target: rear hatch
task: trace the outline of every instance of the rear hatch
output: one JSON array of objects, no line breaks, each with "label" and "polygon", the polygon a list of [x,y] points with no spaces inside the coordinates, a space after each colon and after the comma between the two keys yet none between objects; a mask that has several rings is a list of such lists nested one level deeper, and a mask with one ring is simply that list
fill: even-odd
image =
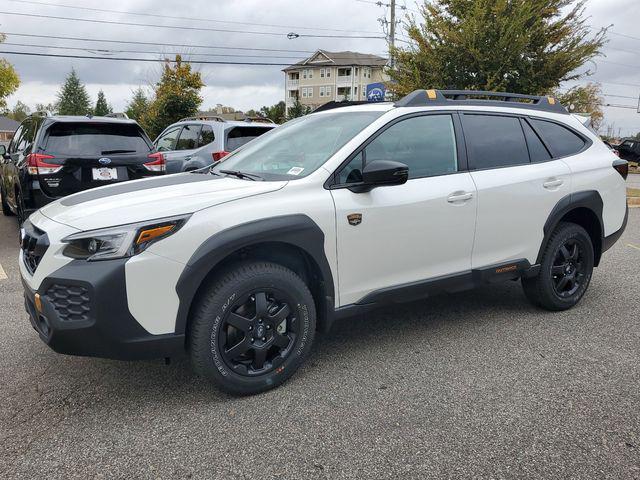
[{"label": "rear hatch", "polygon": [[273,129],[277,125],[267,126],[256,126],[252,125],[250,126],[235,126],[225,130],[225,144],[223,148],[225,152],[232,152],[250,141],[267,132]]},{"label": "rear hatch", "polygon": [[158,160],[148,156],[153,153],[152,145],[141,128],[136,123],[122,122],[92,122],[54,122],[45,132],[38,157],[48,168],[39,168],[38,178],[41,188],[46,195],[52,197],[59,197],[96,187],[165,173],[160,168],[148,167],[144,165]]}]

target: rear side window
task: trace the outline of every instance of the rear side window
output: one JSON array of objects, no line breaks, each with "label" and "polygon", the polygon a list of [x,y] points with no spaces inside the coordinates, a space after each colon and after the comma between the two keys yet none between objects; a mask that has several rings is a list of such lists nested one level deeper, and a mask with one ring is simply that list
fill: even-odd
[{"label": "rear side window", "polygon": [[575,154],[584,148],[585,142],[582,138],[568,129],[558,124],[542,120],[531,119],[531,122],[535,129],[540,133],[542,138],[549,147],[554,157],[561,157]]},{"label": "rear side window", "polygon": [[54,155],[69,156],[93,156],[120,153],[145,153],[151,150],[144,138],[141,129],[136,124],[98,123],[65,123],[53,124],[48,130],[45,148],[46,152]]},{"label": "rear side window", "polygon": [[182,130],[179,137],[176,145],[175,150],[187,150],[196,148],[200,132],[200,125],[186,125]]},{"label": "rear side window", "polygon": [[199,142],[199,146],[203,146],[208,144],[214,141],[215,140],[215,136],[213,130],[213,128],[209,125],[204,124],[206,125],[203,125],[201,130]]},{"label": "rear side window", "polygon": [[244,127],[240,126],[238,127],[234,127],[226,131],[226,143],[224,150],[229,152],[233,151],[261,135],[271,130],[271,128],[259,127]]},{"label": "rear side window", "polygon": [[539,162],[551,159],[551,156],[539,137],[528,123],[523,119],[522,124],[530,156],[532,162]]},{"label": "rear side window", "polygon": [[464,134],[470,155],[477,169],[495,168],[525,164],[529,163],[529,155],[522,127],[519,118],[493,115],[486,115],[464,114],[463,118]]}]

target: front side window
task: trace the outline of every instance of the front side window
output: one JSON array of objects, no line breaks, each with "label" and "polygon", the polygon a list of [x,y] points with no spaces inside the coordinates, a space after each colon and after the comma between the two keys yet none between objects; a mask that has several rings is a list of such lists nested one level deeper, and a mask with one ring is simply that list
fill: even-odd
[{"label": "front side window", "polygon": [[175,150],[188,150],[196,148],[200,132],[200,125],[185,125],[180,134],[176,145]]},{"label": "front side window", "polygon": [[345,144],[384,113],[380,111],[371,111],[349,112],[329,111],[329,112],[309,115],[295,119],[266,133],[227,157],[223,163],[213,169],[213,173],[217,173],[221,170],[236,170],[259,175],[268,180],[287,179],[289,180],[306,176],[315,171],[335,154]]},{"label": "front side window", "polygon": [[554,157],[561,157],[576,154],[584,148],[585,143],[582,138],[568,129],[562,126],[552,122],[542,120],[532,119],[531,122],[535,128],[539,131],[542,137],[551,150]]},{"label": "front side window", "polygon": [[170,151],[174,150],[179,132],[181,127],[175,127],[163,133],[156,141],[156,147],[158,151]]},{"label": "front side window", "polygon": [[365,165],[377,160],[390,160],[402,163],[409,167],[409,179],[436,176],[458,171],[456,142],[453,122],[451,115],[428,115],[415,117],[400,121],[386,129],[373,140],[353,159],[338,173],[338,181],[342,183],[354,183],[362,180],[362,170]]},{"label": "front side window", "polygon": [[23,124],[19,126],[17,130],[15,131],[10,143],[8,150],[9,153],[15,153],[17,150],[17,146],[21,136],[23,133],[25,129],[25,125],[23,122]]},{"label": "front side window", "polygon": [[530,162],[526,142],[519,118],[506,116],[488,115],[464,114],[463,119],[464,134],[468,150],[476,169],[496,168],[526,164]]}]

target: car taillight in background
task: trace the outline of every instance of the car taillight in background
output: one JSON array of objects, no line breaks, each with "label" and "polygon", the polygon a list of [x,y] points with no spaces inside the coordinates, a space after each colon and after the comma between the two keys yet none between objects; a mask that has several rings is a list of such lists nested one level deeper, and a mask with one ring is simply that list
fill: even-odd
[{"label": "car taillight in background", "polygon": [[27,167],[29,175],[47,175],[54,174],[60,171],[64,167],[61,165],[46,163],[45,159],[46,160],[56,158],[51,155],[32,153],[27,156]]},{"label": "car taillight in background", "polygon": [[620,159],[618,160],[614,160],[613,164],[612,165],[615,170],[626,180],[628,175],[629,169],[629,165],[627,161]]},{"label": "car taillight in background", "polygon": [[155,152],[157,153],[149,154],[148,157],[153,160],[143,164],[146,169],[153,172],[166,172],[166,163],[164,155],[160,152]]},{"label": "car taillight in background", "polygon": [[229,155],[230,152],[226,151],[220,151],[212,153],[213,159],[215,162],[222,160],[225,156]]}]

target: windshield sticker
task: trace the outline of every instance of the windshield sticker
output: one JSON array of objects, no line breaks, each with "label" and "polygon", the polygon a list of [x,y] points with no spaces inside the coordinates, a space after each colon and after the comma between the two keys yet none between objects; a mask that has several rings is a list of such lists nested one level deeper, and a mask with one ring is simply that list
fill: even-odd
[{"label": "windshield sticker", "polygon": [[292,167],[287,173],[287,174],[292,175],[300,175],[304,170],[304,168],[302,167]]}]

